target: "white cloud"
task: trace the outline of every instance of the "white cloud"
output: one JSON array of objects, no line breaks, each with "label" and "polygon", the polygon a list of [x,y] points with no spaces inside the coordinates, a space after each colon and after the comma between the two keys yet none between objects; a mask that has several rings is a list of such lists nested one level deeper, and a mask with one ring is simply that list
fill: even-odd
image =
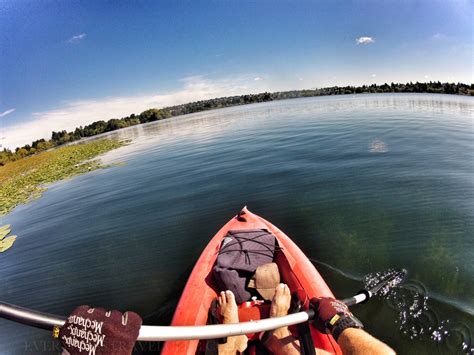
[{"label": "white cloud", "polygon": [[449,37],[446,35],[441,33],[437,33],[431,36],[431,38],[432,40],[437,41],[444,41],[448,39]]},{"label": "white cloud", "polygon": [[9,109],[5,111],[2,113],[0,113],[0,117],[3,117],[8,115],[14,112],[15,110],[15,108],[10,108],[12,109]]},{"label": "white cloud", "polygon": [[85,38],[86,37],[86,33],[80,33],[82,34],[75,35],[68,39],[67,42],[69,43],[73,43],[78,42]]},{"label": "white cloud", "polygon": [[254,81],[260,81],[264,79],[262,78],[257,76],[257,77],[254,78]]},{"label": "white cloud", "polygon": [[356,39],[356,43],[359,45],[366,45],[371,44],[375,42],[375,39],[372,37],[367,36],[363,36]]},{"label": "white cloud", "polygon": [[149,108],[167,106],[186,103],[198,100],[227,96],[261,92],[272,88],[262,86],[257,83],[248,84],[252,76],[233,77],[217,80],[210,80],[200,76],[194,76],[181,79],[183,86],[180,90],[164,94],[153,93],[137,96],[108,97],[99,99],[77,100],[65,103],[62,107],[42,112],[33,113],[31,120],[6,127],[2,127],[6,136],[2,146],[12,149],[40,138],[50,138],[52,131],[65,130],[69,131],[79,126],[89,124],[98,120],[107,120],[111,118],[120,118],[134,113],[138,114]]},{"label": "white cloud", "polygon": [[371,73],[371,77],[374,78],[377,76],[374,72],[372,75]]}]

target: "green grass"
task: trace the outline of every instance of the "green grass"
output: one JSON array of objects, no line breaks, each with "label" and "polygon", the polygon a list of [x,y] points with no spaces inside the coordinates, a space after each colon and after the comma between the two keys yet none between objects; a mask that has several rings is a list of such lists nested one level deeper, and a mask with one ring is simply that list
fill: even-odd
[{"label": "green grass", "polygon": [[8,213],[19,204],[25,203],[32,199],[40,196],[45,189],[45,184],[54,182],[103,167],[99,160],[93,160],[94,157],[124,145],[125,143],[116,140],[104,139],[84,143],[60,147],[12,162],[0,167],[0,216]]}]

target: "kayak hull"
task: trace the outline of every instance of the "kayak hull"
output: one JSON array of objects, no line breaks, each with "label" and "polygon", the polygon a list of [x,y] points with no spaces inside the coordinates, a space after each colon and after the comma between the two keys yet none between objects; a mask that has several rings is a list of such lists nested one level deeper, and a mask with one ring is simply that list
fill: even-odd
[{"label": "kayak hull", "polygon": [[[306,299],[304,308],[308,308],[308,300],[314,297],[335,297],[324,280],[311,262],[293,241],[274,225],[248,210],[245,206],[241,212],[222,227],[207,245],[195,265],[187,282],[177,306],[171,324],[173,326],[184,326],[203,325],[207,323],[211,303],[217,296],[216,290],[211,272],[216,260],[221,243],[229,230],[258,229],[267,229],[275,236],[281,249],[275,256],[275,261],[278,265],[282,281],[288,285],[292,293],[304,294]],[[195,354],[198,350],[199,340],[191,340],[189,341],[169,341],[164,344],[161,354]],[[311,325],[311,336],[316,347],[332,353],[340,354],[341,350],[331,335],[320,333]],[[246,321],[241,317],[241,321]]]}]

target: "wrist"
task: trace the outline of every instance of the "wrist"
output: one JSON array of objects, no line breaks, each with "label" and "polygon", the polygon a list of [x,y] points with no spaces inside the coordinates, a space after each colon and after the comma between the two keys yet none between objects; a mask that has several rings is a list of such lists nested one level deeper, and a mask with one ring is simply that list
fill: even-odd
[{"label": "wrist", "polygon": [[338,341],[339,336],[348,328],[354,328],[359,329],[363,328],[363,324],[353,315],[336,315],[329,321],[328,328],[336,341]]}]

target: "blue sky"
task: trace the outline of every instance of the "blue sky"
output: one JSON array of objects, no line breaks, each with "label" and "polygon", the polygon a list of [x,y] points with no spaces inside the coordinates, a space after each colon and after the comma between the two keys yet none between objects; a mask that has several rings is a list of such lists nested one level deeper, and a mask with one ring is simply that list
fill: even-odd
[{"label": "blue sky", "polygon": [[213,97],[247,93],[340,85],[434,80],[473,83],[473,2],[468,0],[448,1],[389,1],[332,1],[267,1],[263,0],[179,1],[10,1],[0,0],[0,145],[13,148],[37,138],[49,137],[51,130],[69,129],[100,119],[108,119],[141,112],[145,109]]}]

